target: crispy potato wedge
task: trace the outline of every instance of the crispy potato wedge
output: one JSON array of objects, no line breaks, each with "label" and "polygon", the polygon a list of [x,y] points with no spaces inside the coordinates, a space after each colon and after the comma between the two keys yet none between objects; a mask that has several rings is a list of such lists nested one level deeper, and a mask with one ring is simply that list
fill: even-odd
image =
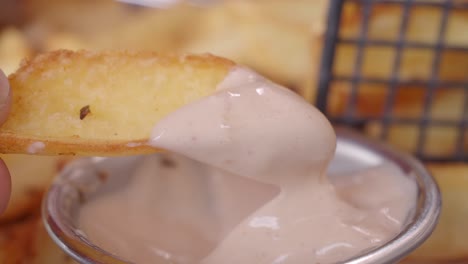
[{"label": "crispy potato wedge", "polygon": [[468,230],[466,226],[468,219],[468,164],[429,164],[428,167],[436,179],[441,190],[443,203],[442,211],[439,223],[431,237],[418,249],[409,257],[408,263],[439,263],[467,263],[468,259]]},{"label": "crispy potato wedge", "polygon": [[98,53],[82,51],[78,52],[64,51],[57,51],[38,56],[24,63],[18,71],[9,77],[12,89],[13,101],[11,112],[6,122],[0,127],[0,153],[25,153],[71,155],[77,154],[96,155],[118,155],[154,152],[156,150],[146,145],[153,126],[163,117],[182,106],[212,93],[235,64],[228,60],[209,55],[190,55],[180,56],[141,52],[135,53],[120,51]]}]

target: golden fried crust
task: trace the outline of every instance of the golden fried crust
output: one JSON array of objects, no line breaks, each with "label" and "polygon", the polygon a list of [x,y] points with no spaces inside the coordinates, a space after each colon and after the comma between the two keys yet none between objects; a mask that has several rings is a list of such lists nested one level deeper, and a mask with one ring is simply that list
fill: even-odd
[{"label": "golden fried crust", "polygon": [[212,93],[235,64],[231,61],[210,55],[174,55],[145,52],[111,51],[106,52],[72,51],[61,50],[40,55],[23,62],[18,71],[9,77],[13,98],[13,106],[7,121],[0,127],[0,153],[18,153],[64,155],[123,155],[155,152],[156,150],[146,145],[153,126],[162,118],[180,107]]},{"label": "golden fried crust", "polygon": [[[27,135],[19,135],[12,133],[2,133],[0,130],[0,151],[3,153],[13,153],[49,155],[84,156],[89,155],[100,155],[111,156],[130,155],[147,154],[162,151],[147,145],[146,144],[149,139],[121,141],[118,142],[110,140],[91,140],[77,137],[63,138],[54,138],[34,137]],[[28,153],[28,149],[37,142],[42,142],[46,147],[35,153],[31,152]]]},{"label": "golden fried crust", "polygon": [[230,67],[234,65],[234,62],[223,58],[208,54],[199,55],[187,54],[188,55],[170,54],[166,53],[162,54],[155,52],[136,52],[124,50],[116,51],[103,51],[99,52],[82,50],[77,51],[65,50],[57,50],[50,52],[40,54],[30,59],[25,59],[22,63],[20,68],[14,73],[10,75],[10,81],[12,81],[23,75],[34,74],[32,73],[38,74],[51,69],[49,68],[55,64],[66,64],[67,60],[78,60],[82,59],[89,63],[101,63],[104,61],[110,62],[115,59],[126,59],[135,61],[145,59],[157,59],[159,63],[165,66],[177,65],[179,67],[183,66],[200,67]]}]

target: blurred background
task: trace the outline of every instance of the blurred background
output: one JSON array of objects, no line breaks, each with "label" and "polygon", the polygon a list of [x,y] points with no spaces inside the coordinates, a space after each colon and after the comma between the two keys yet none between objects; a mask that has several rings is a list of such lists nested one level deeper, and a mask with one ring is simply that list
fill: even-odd
[{"label": "blurred background", "polygon": [[[185,1],[163,0],[0,0],[0,68],[7,74],[14,72],[23,59],[45,51],[60,49],[79,50],[127,49],[166,52],[207,52],[226,57],[248,66],[291,89],[318,107],[335,123],[352,126],[368,136],[388,142],[401,150],[413,153],[424,161],[440,185],[443,198],[443,208],[439,226],[429,240],[408,258],[404,263],[468,263],[468,131],[468,1],[460,0],[404,1],[265,0]],[[71,259],[59,250],[48,237],[39,218],[41,197],[54,176],[70,158],[66,157],[37,157],[21,155],[1,155],[10,167],[13,179],[13,195],[6,213],[0,217],[0,263],[74,263]]]}]

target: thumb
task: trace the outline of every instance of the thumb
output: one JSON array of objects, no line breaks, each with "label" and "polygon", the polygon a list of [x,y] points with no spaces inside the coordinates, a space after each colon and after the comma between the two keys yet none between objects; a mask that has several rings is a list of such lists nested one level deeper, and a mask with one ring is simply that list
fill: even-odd
[{"label": "thumb", "polygon": [[11,193],[11,178],[8,170],[4,162],[0,159],[0,215],[3,213],[6,208],[8,204]]},{"label": "thumb", "polygon": [[[4,73],[0,69],[0,125],[4,123],[7,117],[8,113],[10,109],[11,100],[10,87],[7,78]],[[11,192],[11,180],[10,175],[6,166],[4,162],[0,158],[0,214],[6,209],[9,199]]]},{"label": "thumb", "polygon": [[8,79],[1,69],[0,71],[0,125],[4,123],[7,118],[10,109],[11,99],[10,85],[9,84]]}]

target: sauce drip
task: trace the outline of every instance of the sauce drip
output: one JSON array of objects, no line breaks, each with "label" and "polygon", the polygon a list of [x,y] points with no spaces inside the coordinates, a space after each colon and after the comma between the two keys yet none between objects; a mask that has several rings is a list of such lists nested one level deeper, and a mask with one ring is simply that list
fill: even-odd
[{"label": "sauce drip", "polygon": [[327,168],[335,152],[336,136],[329,122],[319,111],[296,94],[265,79],[249,69],[238,67],[232,70],[213,95],[181,108],[160,121],[153,129],[150,145],[171,152],[141,157],[138,165],[126,184],[91,200],[80,209],[79,226],[93,243],[118,256],[135,263],[201,263],[205,264],[272,263],[332,263],[350,258],[368,249],[381,245],[399,233],[416,202],[416,185],[395,166],[385,163],[354,172],[327,174]]}]

